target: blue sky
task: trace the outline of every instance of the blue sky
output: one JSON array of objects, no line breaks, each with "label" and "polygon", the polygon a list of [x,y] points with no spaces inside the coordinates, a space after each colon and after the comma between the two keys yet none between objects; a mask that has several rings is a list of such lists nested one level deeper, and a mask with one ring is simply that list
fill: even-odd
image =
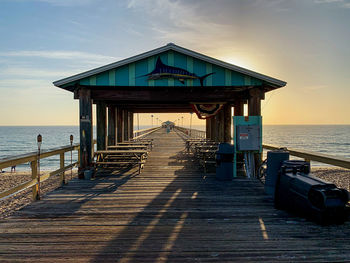
[{"label": "blue sky", "polygon": [[[262,106],[265,124],[350,124],[350,83],[350,1],[346,0],[219,0],[215,1],[135,0],[126,1],[96,0],[0,0],[0,125],[78,125],[78,104],[71,93],[59,89],[51,85],[53,81],[162,46],[170,42],[202,53],[288,82],[287,87],[267,94]],[[160,118],[176,119],[175,114]]]}]

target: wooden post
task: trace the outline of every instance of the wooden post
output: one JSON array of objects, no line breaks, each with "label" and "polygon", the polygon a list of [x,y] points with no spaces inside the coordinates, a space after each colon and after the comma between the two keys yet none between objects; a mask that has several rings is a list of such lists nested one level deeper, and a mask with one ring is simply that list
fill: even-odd
[{"label": "wooden post", "polygon": [[80,88],[78,94],[79,92],[79,98],[80,120],[80,157],[79,176],[80,180],[84,178],[83,171],[91,166],[92,154],[92,114],[92,108],[91,91],[84,88]]},{"label": "wooden post", "polygon": [[217,114],[216,117],[216,141],[221,142],[219,143],[224,142],[224,112],[222,108]]},{"label": "wooden post", "polygon": [[211,126],[211,140],[216,141],[217,141],[217,137],[216,133],[217,135],[216,122],[216,116],[214,116],[210,118],[211,123],[210,128]]},{"label": "wooden post", "polygon": [[97,131],[97,150],[105,150],[106,148],[107,128],[106,109],[106,104],[103,102],[98,102],[96,103]]},{"label": "wooden post", "polygon": [[236,101],[234,105],[234,116],[243,116],[244,114],[244,101],[240,100],[238,101]]},{"label": "wooden post", "polygon": [[[248,109],[248,115],[251,116],[261,116],[261,99],[264,99],[264,92],[257,88],[256,88],[249,90]],[[256,167],[256,174],[262,161],[262,154],[258,153],[254,154],[254,159]]]},{"label": "wooden post", "polygon": [[211,137],[211,121],[210,119],[206,119],[206,139],[210,139]]},{"label": "wooden post", "polygon": [[260,89],[256,88],[249,90],[248,108],[248,115],[251,116],[260,116],[261,114],[261,99],[264,99],[264,93]]},{"label": "wooden post", "polygon": [[[237,169],[237,175],[239,176],[243,176],[245,175],[244,168],[244,157],[242,153],[237,153],[236,157]],[[238,100],[240,101],[236,101],[234,105],[234,116],[243,116],[244,114],[244,101],[242,100]],[[233,131],[234,133],[236,132],[234,131]]]},{"label": "wooden post", "polygon": [[[37,159],[35,159],[35,160],[31,162],[31,174],[32,174],[31,178],[37,180],[38,172]],[[32,196],[33,200],[37,200],[38,198],[38,191],[39,186],[40,185],[36,184],[32,186]]]},{"label": "wooden post", "polygon": [[128,116],[128,112],[127,110],[123,110],[123,129],[124,127],[123,132],[123,141],[128,141],[129,139],[129,125],[128,120],[129,120]]},{"label": "wooden post", "polygon": [[123,116],[122,112],[123,113],[122,109],[118,108],[117,111],[117,142],[122,142],[123,140]]},{"label": "wooden post", "polygon": [[[60,154],[60,169],[63,169],[65,165],[64,162],[64,152],[63,152],[61,153]],[[65,176],[65,172],[63,171],[64,172],[60,173],[60,180],[61,184],[66,184]]]},{"label": "wooden post", "polygon": [[129,111],[129,139],[132,139],[133,138],[134,126],[134,116],[133,112]]},{"label": "wooden post", "polygon": [[223,119],[224,125],[224,136],[223,141],[229,143],[231,143],[231,138],[232,140],[231,133],[232,120],[231,105],[229,104],[225,104],[222,111],[223,111],[224,115],[224,121]]},{"label": "wooden post", "polygon": [[116,108],[113,106],[109,106],[108,109],[108,145],[115,145],[116,143]]}]

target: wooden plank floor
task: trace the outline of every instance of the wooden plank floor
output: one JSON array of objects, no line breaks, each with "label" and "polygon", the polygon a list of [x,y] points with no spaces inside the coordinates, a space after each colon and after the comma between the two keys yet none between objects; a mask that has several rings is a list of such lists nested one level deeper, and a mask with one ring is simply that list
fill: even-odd
[{"label": "wooden plank floor", "polygon": [[45,196],[43,200],[34,203],[17,212],[12,216],[0,222],[0,261],[5,262],[301,262],[341,262],[350,261],[350,226],[348,222],[343,225],[323,227],[274,209],[272,203],[264,197],[263,189],[259,182],[246,179],[236,179],[231,182],[217,182],[212,175],[204,175],[183,151],[184,143],[174,131],[167,135],[163,130],[151,135],[155,140],[155,146],[141,175],[137,175],[136,170],[126,172],[122,175],[108,175],[101,173],[101,177],[91,181],[77,180]]}]

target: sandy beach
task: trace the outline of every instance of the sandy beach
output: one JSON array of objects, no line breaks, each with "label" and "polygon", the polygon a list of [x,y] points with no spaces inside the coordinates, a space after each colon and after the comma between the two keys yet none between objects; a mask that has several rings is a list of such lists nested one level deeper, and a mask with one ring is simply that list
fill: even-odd
[{"label": "sandy beach", "polygon": [[[312,174],[322,179],[335,184],[339,187],[346,189],[350,191],[350,169],[330,168],[326,168],[312,168]],[[31,188],[30,188],[19,193],[4,200],[0,200],[0,218],[8,217],[12,213],[17,210],[18,210],[32,202]],[[30,172],[17,172],[13,173],[8,172],[0,174],[0,192],[4,191],[13,187],[19,184],[30,180],[31,176]],[[42,198],[45,198],[45,194],[56,189],[61,186],[59,182],[59,176],[52,176],[42,184],[41,193],[42,191]],[[66,178],[70,179],[70,170],[66,174]],[[73,178],[77,178],[77,173],[75,170],[73,173]]]},{"label": "sandy beach", "polygon": [[[8,198],[0,201],[0,218],[4,218],[10,215],[15,211],[18,210],[32,202],[32,190],[33,189],[29,188]],[[31,180],[31,171],[18,171],[13,173],[7,172],[0,174],[0,192],[10,189],[20,184]],[[42,198],[45,198],[45,194],[61,186],[59,182],[59,175],[52,176],[46,181],[42,182],[41,191]],[[71,177],[70,171],[66,171],[66,177],[69,181]],[[77,177],[77,172],[73,170],[73,179]],[[42,171],[41,174],[45,174],[50,171]]]}]

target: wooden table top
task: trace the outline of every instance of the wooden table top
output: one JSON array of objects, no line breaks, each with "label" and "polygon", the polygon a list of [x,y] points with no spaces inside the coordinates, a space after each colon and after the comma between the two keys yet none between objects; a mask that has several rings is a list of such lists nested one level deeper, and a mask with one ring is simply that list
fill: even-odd
[{"label": "wooden table top", "polygon": [[146,150],[99,150],[94,153],[96,154],[129,154],[127,153],[134,154],[145,154],[149,152]]},{"label": "wooden table top", "polygon": [[109,146],[106,148],[111,149],[145,149],[149,146],[145,145],[116,145],[114,146]]}]

